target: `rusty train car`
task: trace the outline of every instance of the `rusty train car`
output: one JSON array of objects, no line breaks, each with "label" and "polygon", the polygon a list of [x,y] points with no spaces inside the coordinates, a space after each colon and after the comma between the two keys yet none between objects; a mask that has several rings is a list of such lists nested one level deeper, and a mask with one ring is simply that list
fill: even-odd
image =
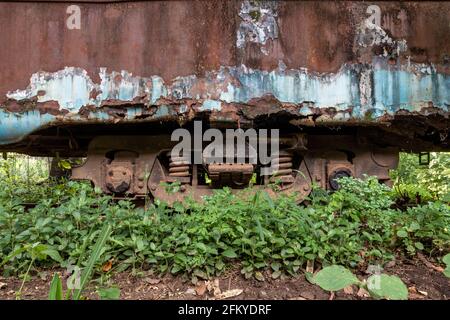
[{"label": "rusty train car", "polygon": [[[337,188],[335,177],[375,175],[383,182],[389,182],[389,170],[397,166],[399,151],[417,151],[449,150],[450,60],[450,2],[398,1],[375,2],[355,1],[89,1],[34,1],[0,2],[0,151],[24,153],[37,156],[87,157],[82,165],[73,169],[72,178],[89,180],[106,193],[139,197],[148,195],[173,200],[190,194],[196,197],[210,193],[214,186],[246,186],[252,178],[257,187],[278,192],[298,192],[300,200],[309,194],[314,182],[328,189]],[[202,121],[203,127],[224,130],[230,128],[280,128],[279,170],[269,178],[260,176],[261,164],[187,164],[180,158],[173,159],[168,152],[174,144],[169,137],[175,128],[192,129],[195,120]],[[168,193],[160,182],[179,182],[179,192]],[[268,187],[275,176],[281,184],[277,191]]]}]

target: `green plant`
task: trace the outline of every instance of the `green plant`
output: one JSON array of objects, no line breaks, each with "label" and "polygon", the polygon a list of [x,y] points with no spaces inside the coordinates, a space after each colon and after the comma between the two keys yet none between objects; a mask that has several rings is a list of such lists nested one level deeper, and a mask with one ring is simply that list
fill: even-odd
[{"label": "green plant", "polygon": [[54,274],[50,287],[49,294],[49,300],[63,300],[63,292],[62,283],[60,278],[58,274]]},{"label": "green plant", "polygon": [[313,276],[308,277],[310,281],[318,285],[323,289],[327,291],[338,291],[344,289],[344,288],[354,284],[358,284],[359,282],[358,278],[351,272],[347,269],[341,266],[333,265],[326,267]]},{"label": "green plant", "polygon": [[82,271],[80,283],[80,288],[74,289],[73,296],[73,300],[79,300],[81,293],[83,289],[87,284],[91,277],[95,264],[99,259],[104,249],[105,244],[110,234],[112,228],[109,223],[105,223],[103,227],[100,232],[99,236],[95,245],[92,251],[86,267]]},{"label": "green plant", "polygon": [[406,300],[408,297],[408,289],[398,276],[392,276],[384,274],[375,274],[369,277],[366,282],[361,281],[347,269],[341,266],[333,265],[326,267],[313,276],[309,274],[308,280],[314,284],[316,284],[326,291],[338,291],[343,289],[346,287],[354,284],[367,290],[373,298],[393,300]]},{"label": "green plant", "polygon": [[[449,205],[442,201],[432,201],[399,208],[395,205],[396,197],[390,188],[378,182],[376,176],[362,179],[343,178],[339,182],[341,188],[333,193],[314,187],[306,206],[297,204],[294,196],[282,196],[272,199],[267,193],[250,189],[235,193],[228,189],[219,190],[199,203],[189,199],[169,205],[159,200],[137,209],[131,201],[116,201],[92,188],[89,184],[71,181],[43,182],[35,187],[36,192],[25,192],[26,188],[15,188],[9,180],[0,180],[0,248],[1,272],[5,275],[25,273],[29,268],[29,274],[40,268],[57,266],[65,268],[70,265],[87,266],[85,255],[93,250],[93,245],[105,223],[114,226],[93,268],[110,263],[111,267],[101,273],[101,278],[108,278],[112,273],[130,269],[136,275],[145,267],[157,272],[189,275],[194,282],[200,278],[208,278],[224,272],[230,266],[240,263],[242,275],[264,281],[266,269],[270,277],[277,278],[283,275],[297,275],[311,262],[324,266],[337,264],[356,269],[370,263],[381,263],[392,260],[394,255],[405,254],[414,255],[419,251],[438,258],[450,249],[448,228],[450,224]],[[32,261],[32,255],[21,247],[38,242],[56,250],[61,257],[61,262],[48,259]],[[180,183],[167,185],[170,193],[180,187]],[[24,180],[16,176],[18,182]]]},{"label": "green plant", "polygon": [[446,267],[443,273],[444,273],[444,275],[450,278],[450,253],[448,254],[446,254],[442,259],[442,260],[446,265]]},{"label": "green plant", "polygon": [[181,186],[181,182],[178,181],[174,182],[162,182],[159,184],[165,188],[166,193],[171,194],[175,193],[179,191]]},{"label": "green plant", "polygon": [[439,199],[446,202],[450,202],[450,153],[430,153],[430,161],[428,165],[419,165],[418,159],[418,155],[415,154],[401,153],[399,165],[397,169],[391,172],[391,176],[395,182],[394,192],[398,198],[406,198],[414,203],[421,202],[425,203],[434,199]]},{"label": "green plant", "polygon": [[[91,279],[92,274],[95,264],[99,259],[103,251],[106,242],[110,234],[112,226],[107,222],[103,227],[96,242],[92,251],[86,267],[84,269],[81,276],[79,287],[72,290],[67,289],[67,292],[65,296],[66,301],[72,295],[72,300],[79,300],[81,296],[82,291],[86,286]],[[49,300],[63,300],[63,292],[61,280],[58,274],[54,274],[50,287],[49,296]],[[115,292],[111,292],[109,294],[111,295]]]},{"label": "green plant", "polygon": [[[50,257],[58,262],[63,262],[58,252],[54,249],[50,248],[46,245],[41,244],[38,242],[31,245],[24,246],[25,251],[29,252],[31,259],[29,263],[28,267],[24,275],[23,274],[23,279],[21,285],[19,289],[16,293],[16,299],[20,299],[23,287],[25,283],[28,278],[28,275],[33,265],[36,260],[44,260],[48,258],[46,257]],[[23,250],[18,250],[17,253],[21,252]]]},{"label": "green plant", "polygon": [[373,275],[368,278],[367,282],[372,285],[367,285],[366,287],[371,296],[378,299],[399,300],[408,300],[408,290],[406,286],[401,279],[396,276],[383,274],[379,275]]}]

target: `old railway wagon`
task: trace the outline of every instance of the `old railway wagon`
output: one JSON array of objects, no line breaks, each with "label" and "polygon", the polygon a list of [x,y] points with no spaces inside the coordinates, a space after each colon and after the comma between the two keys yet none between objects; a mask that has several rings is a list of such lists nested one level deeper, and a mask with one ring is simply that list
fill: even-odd
[{"label": "old railway wagon", "polygon": [[[341,176],[377,175],[380,181],[389,181],[388,171],[397,165],[399,151],[449,150],[450,58],[450,3],[414,1],[384,2],[336,1],[125,1],[81,0],[75,1],[30,1],[0,2],[0,151],[24,153],[37,156],[86,157],[84,164],[72,170],[72,178],[90,180],[106,193],[136,197],[147,195],[173,200],[188,194],[196,196],[210,193],[213,187],[227,185],[233,187],[246,186],[251,179],[258,187],[283,192],[297,191],[300,200],[309,193],[313,182],[329,189],[338,187],[334,178]],[[279,128],[280,132],[279,170],[268,177],[261,176],[261,164],[186,164],[183,158],[172,158],[168,152],[174,144],[170,138],[173,130],[180,127],[193,131],[195,120],[201,120],[203,129],[252,128]],[[169,193],[160,182],[177,182],[181,187]],[[275,177],[279,188],[269,188]]]}]

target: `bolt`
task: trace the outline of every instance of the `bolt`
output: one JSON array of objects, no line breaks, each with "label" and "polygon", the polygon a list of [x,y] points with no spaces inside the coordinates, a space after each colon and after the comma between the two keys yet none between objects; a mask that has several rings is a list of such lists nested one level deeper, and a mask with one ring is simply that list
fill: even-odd
[{"label": "bolt", "polygon": [[186,188],[183,184],[181,187],[180,185],[180,190],[181,192],[185,192],[186,190]]},{"label": "bolt", "polygon": [[141,182],[139,182],[138,185],[139,188],[143,188],[144,186],[145,185]]},{"label": "bolt", "polygon": [[310,189],[309,185],[305,185],[303,188],[304,191],[308,191]]},{"label": "bolt", "polygon": [[151,187],[150,187],[152,191],[155,191],[157,189],[156,185],[151,185]]}]

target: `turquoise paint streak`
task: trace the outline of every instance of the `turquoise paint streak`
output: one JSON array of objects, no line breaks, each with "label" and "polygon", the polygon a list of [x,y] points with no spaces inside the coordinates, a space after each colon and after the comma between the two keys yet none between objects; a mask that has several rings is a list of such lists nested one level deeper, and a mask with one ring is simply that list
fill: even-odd
[{"label": "turquoise paint streak", "polygon": [[17,142],[23,139],[27,135],[32,132],[42,127],[47,125],[53,121],[55,117],[49,114],[45,114],[41,115],[38,111],[28,111],[23,113],[19,115],[2,110],[0,110],[0,144],[4,145]]},{"label": "turquoise paint streak", "polygon": [[61,107],[70,111],[77,111],[84,105],[88,104],[89,100],[89,88],[90,84],[87,78],[77,74],[67,74],[62,77],[55,78],[50,81],[42,83],[33,91],[31,96],[35,96],[39,90],[44,90],[46,93],[38,98],[39,103],[53,100],[58,101]]},{"label": "turquoise paint streak", "polygon": [[[42,114],[38,111],[28,111],[20,114],[12,113],[2,110],[0,110],[0,145],[5,145],[21,141],[26,136],[31,133],[44,127],[58,122],[55,116],[48,114]],[[111,116],[106,112],[99,110],[95,112],[91,112],[87,119],[77,114],[70,117],[70,121],[73,123],[78,123],[82,124],[87,122],[94,123],[104,123],[111,120]],[[166,117],[170,115],[175,115],[177,112],[170,107],[163,104],[151,118],[156,119]],[[142,114],[143,108],[137,107],[127,108],[127,118],[132,119],[136,116]],[[187,106],[180,106],[183,108],[187,111]]]},{"label": "turquoise paint streak", "polygon": [[239,73],[235,70],[231,70],[232,74],[240,81],[240,86],[233,86],[228,83],[227,92],[221,92],[220,99],[227,102],[231,102],[246,103],[252,99],[261,97],[268,94],[274,95],[280,102],[292,103],[313,102],[316,107],[334,107],[339,109],[346,109],[353,104],[359,93],[353,91],[351,70],[345,69],[334,75],[320,77],[303,71],[295,71],[291,70],[286,73],[278,71],[267,72],[265,71],[254,70]]},{"label": "turquoise paint streak", "polygon": [[392,114],[402,109],[410,111],[419,111],[427,102],[432,102],[434,106],[448,112],[450,103],[450,76],[436,73],[434,71],[430,74],[417,74],[399,70],[380,70],[374,70],[374,87],[375,109],[379,113],[385,113]]},{"label": "turquoise paint streak", "polygon": [[199,111],[214,111],[212,110],[220,111],[221,109],[221,102],[216,100],[204,100],[202,104],[199,109]]},{"label": "turquoise paint streak", "polygon": [[153,77],[152,78],[152,88],[151,99],[151,103],[155,103],[160,97],[166,97],[167,95],[167,89],[165,86],[162,78],[155,76]]}]

